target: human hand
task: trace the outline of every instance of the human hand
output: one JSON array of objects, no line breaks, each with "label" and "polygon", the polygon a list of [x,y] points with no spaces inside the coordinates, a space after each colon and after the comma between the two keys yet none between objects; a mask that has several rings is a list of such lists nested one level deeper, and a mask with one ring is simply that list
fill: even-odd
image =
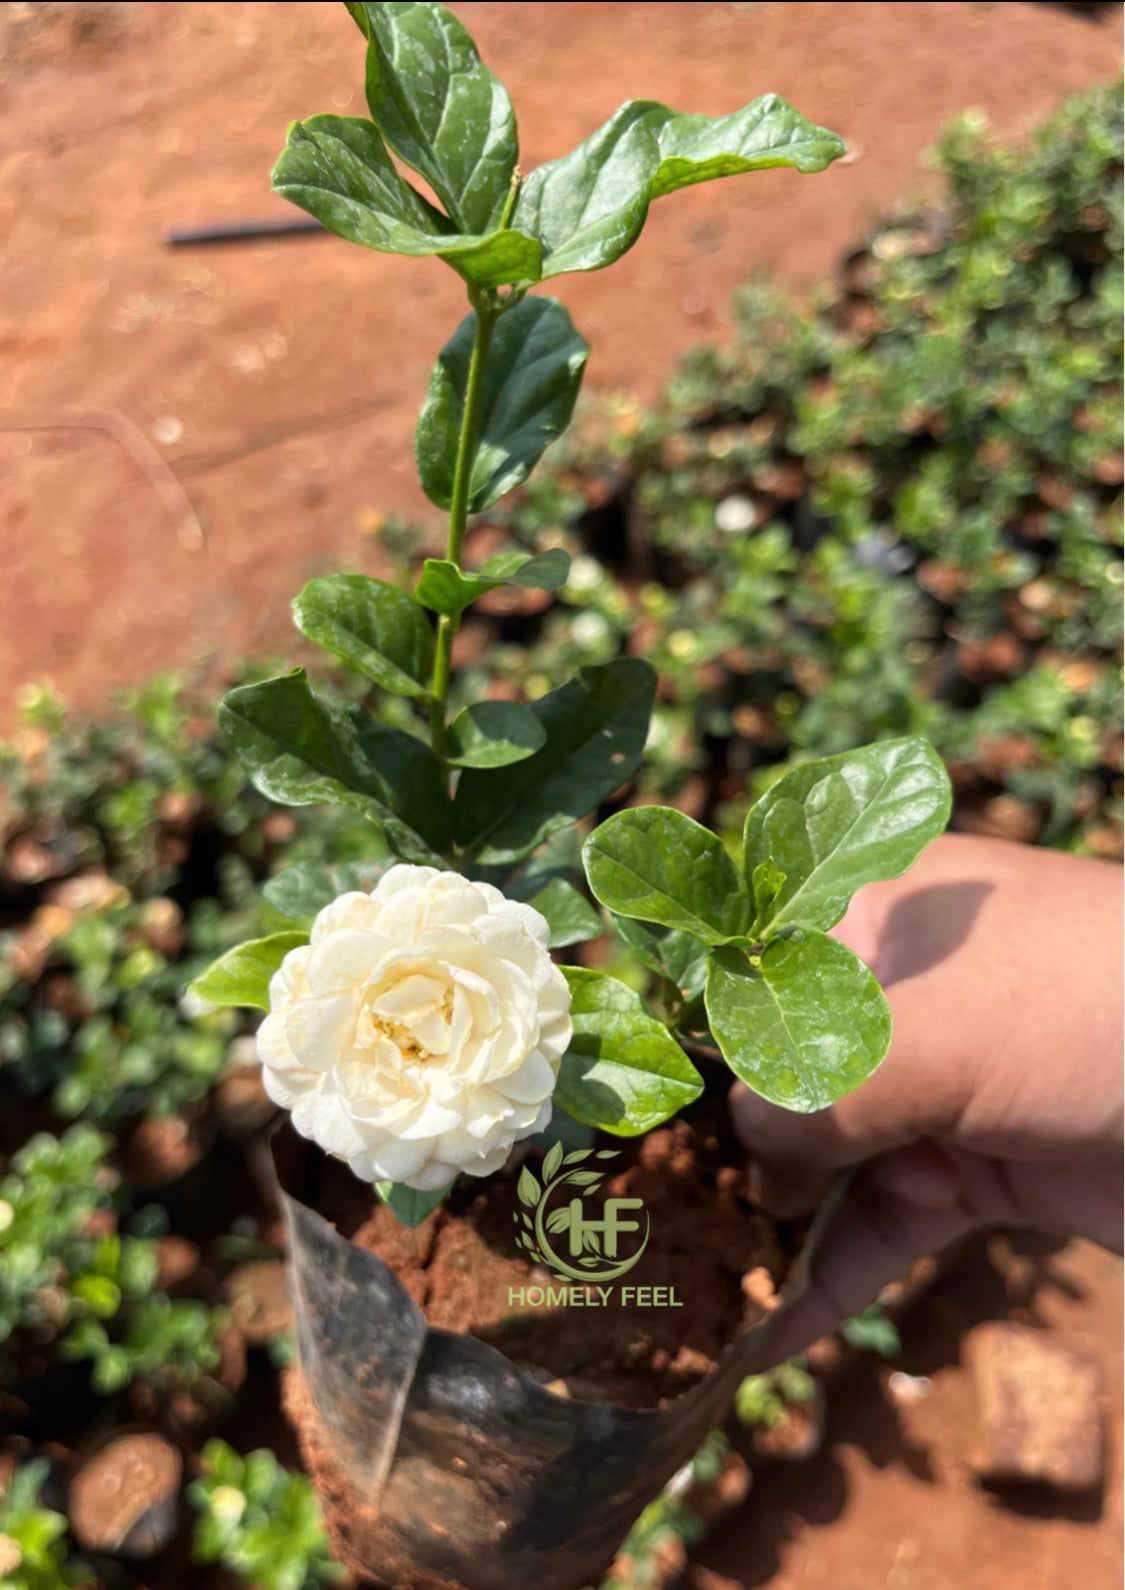
[{"label": "human hand", "polygon": [[861,891],[835,932],[870,964],[887,991],[896,1026],[890,1054],[872,1080],[831,1108],[810,1116],[782,1111],[738,1085],[731,1094],[735,1124],[754,1157],[753,1186],[765,1208],[788,1217],[812,1208],[841,1169],[859,1166],[814,1265],[809,1291],[787,1320],[776,1346],[784,1357],[856,1313],[921,1256],[938,1250],[976,1223],[1027,1223],[1093,1239],[1120,1252],[1122,1237],[1121,911],[1119,869],[1105,863],[1001,842],[948,835],[935,843],[905,877]]}]

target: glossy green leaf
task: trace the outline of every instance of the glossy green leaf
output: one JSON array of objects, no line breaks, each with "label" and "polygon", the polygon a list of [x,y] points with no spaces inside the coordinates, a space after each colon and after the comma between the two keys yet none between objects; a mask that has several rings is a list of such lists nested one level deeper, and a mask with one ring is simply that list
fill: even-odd
[{"label": "glossy green leaf", "polygon": [[528,902],[554,879],[559,878],[577,887],[584,886],[584,875],[581,863],[581,841],[577,828],[571,825],[554,831],[514,872],[510,862],[496,866],[481,866],[473,862],[466,869],[466,875],[493,883],[509,897]]},{"label": "glossy green leaf", "polygon": [[405,697],[424,698],[430,693],[434,648],[432,630],[423,610],[403,591],[380,580],[358,574],[337,574],[311,580],[292,604],[295,625],[304,635],[353,667],[387,691]]},{"label": "glossy green leaf", "polygon": [[705,998],[710,1029],[732,1071],[757,1093],[788,1110],[807,1112],[825,1108],[864,1082],[884,1058],[890,1043],[892,1020],[883,993],[871,972],[846,946],[820,932],[798,930],[767,945],[756,965],[744,954],[728,946],[711,952]]},{"label": "glossy green leaf", "polygon": [[192,993],[214,1005],[251,1007],[269,1010],[269,982],[289,952],[307,943],[307,934],[302,932],[282,932],[242,944],[226,952],[189,985]]},{"label": "glossy green leaf", "polygon": [[828,929],[842,918],[852,894],[865,884],[898,876],[910,867],[928,843],[944,830],[950,814],[951,788],[944,766],[928,741],[913,737],[880,742],[843,755],[801,764],[784,775],[750,810],[745,829],[745,866],[751,877],[768,860],[786,876],[755,923],[754,933],[766,935],[793,923]]},{"label": "glossy green leaf", "polygon": [[264,898],[277,910],[295,921],[310,922],[318,912],[344,893],[355,891],[370,893],[382,875],[396,863],[397,857],[389,855],[368,861],[332,864],[300,863],[288,868],[270,878],[263,887]]},{"label": "glossy green leaf", "polygon": [[408,1186],[387,1181],[374,1183],[376,1194],[391,1210],[402,1225],[412,1228],[422,1224],[441,1204],[451,1189],[453,1182],[439,1190],[421,1191]]},{"label": "glossy green leaf", "polygon": [[438,256],[478,287],[489,289],[508,284],[537,281],[542,264],[539,240],[510,228],[499,228],[483,236],[461,233],[399,175],[376,127],[365,119],[322,114],[290,126],[287,142],[273,170],[273,190],[318,219],[327,229],[348,240],[374,250],[413,257]]},{"label": "glossy green leaf", "polygon": [[428,747],[401,730],[375,724],[359,706],[336,709],[312,696],[303,668],[294,673],[229,691],[220,706],[220,725],[257,788],[270,799],[293,806],[338,802],[363,812],[381,827],[389,844],[404,860],[437,863],[450,842],[450,805],[438,764]]},{"label": "glossy green leaf", "polygon": [[786,874],[779,869],[771,857],[754,865],[749,875],[752,903],[756,922],[769,922],[786,880]]},{"label": "glossy green leaf", "polygon": [[546,734],[538,718],[528,707],[506,701],[485,701],[467,708],[458,715],[448,729],[446,750],[447,760],[451,765],[462,767],[489,768],[505,767],[528,758],[544,745]]},{"label": "glossy green leaf", "polygon": [[652,200],[679,188],[715,178],[782,165],[807,173],[821,170],[846,151],[838,136],[811,123],[778,96],[766,95],[731,115],[717,118],[681,114],[653,101],[630,101],[573,152],[532,172],[521,189],[513,224],[543,241],[543,279],[566,272],[599,269],[613,262],[631,247],[639,235]]},{"label": "glossy green leaf", "polygon": [[648,805],[619,812],[595,829],[583,846],[583,860],[592,893],[615,914],[688,932],[704,943],[719,943],[745,932],[751,915],[746,887],[726,853],[721,841],[711,832],[676,809]]},{"label": "glossy green leaf", "polygon": [[553,832],[586,814],[635,773],[643,752],[655,689],[655,675],[648,663],[630,658],[580,670],[575,678],[531,706],[546,732],[546,745],[532,757],[507,770],[492,772],[469,770],[462,775],[453,807],[457,841],[481,866],[519,860]]},{"label": "glossy green leaf", "polygon": [[[483,421],[470,481],[469,512],[482,512],[526,478],[549,444],[561,434],[570,421],[590,349],[574,329],[566,309],[554,299],[529,296],[502,315],[493,329],[485,373],[482,403]],[[415,450],[420,479],[429,498],[441,509],[449,509],[476,327],[476,314],[469,314],[438,357],[416,431]]]},{"label": "glossy green leaf", "polygon": [[519,153],[516,122],[507,90],[481,61],[471,36],[447,7],[424,0],[401,3],[360,3],[347,6],[368,41],[366,88],[369,110],[388,145],[412,168],[427,180],[460,230],[473,234],[487,233],[499,225]]},{"label": "glossy green leaf", "polygon": [[596,972],[569,967],[563,968],[572,996],[573,1037],[562,1062],[554,1097],[557,1104],[582,1122],[624,1136],[636,1136],[652,1129],[700,1096],[704,1083],[688,1057],[636,994],[615,978]]},{"label": "glossy green leaf", "polygon": [[526,901],[545,918],[550,928],[550,945],[551,949],[567,947],[599,937],[604,930],[601,918],[587,900],[571,885],[560,878],[554,878],[541,890]]},{"label": "glossy green leaf", "polygon": [[452,561],[441,559],[426,559],[415,593],[415,600],[424,607],[441,614],[456,615],[477,598],[503,585],[552,591],[560,589],[565,585],[570,567],[570,555],[558,548],[539,554],[503,553],[489,560],[475,573],[464,573]]},{"label": "glossy green leaf", "polygon": [[688,1000],[703,992],[707,969],[707,946],[691,933],[621,917],[615,917],[616,930],[645,966],[670,983]]}]

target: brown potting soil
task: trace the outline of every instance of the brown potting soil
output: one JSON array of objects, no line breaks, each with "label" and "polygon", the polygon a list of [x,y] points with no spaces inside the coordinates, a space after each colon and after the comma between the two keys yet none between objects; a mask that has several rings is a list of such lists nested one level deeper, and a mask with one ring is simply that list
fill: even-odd
[{"label": "brown potting soil", "polygon": [[466,1188],[414,1230],[404,1228],[389,1209],[381,1206],[352,1238],[391,1265],[434,1327],[474,1335],[561,1392],[578,1398],[611,1400],[633,1408],[655,1407],[681,1394],[708,1373],[740,1330],[759,1321],[764,1313],[759,1286],[744,1292],[743,1276],[765,1270],[776,1287],[783,1281],[795,1246],[792,1234],[751,1207],[746,1190],[746,1158],[729,1131],[724,1098],[705,1098],[682,1118],[633,1144],[610,1138],[602,1145],[622,1152],[601,1190],[605,1197],[640,1197],[649,1216],[651,1239],[635,1268],[615,1284],[608,1305],[577,1306],[559,1302],[527,1307],[528,1288],[562,1291],[562,1284],[524,1254],[516,1242],[519,1205],[515,1171],[493,1178],[481,1189]]}]

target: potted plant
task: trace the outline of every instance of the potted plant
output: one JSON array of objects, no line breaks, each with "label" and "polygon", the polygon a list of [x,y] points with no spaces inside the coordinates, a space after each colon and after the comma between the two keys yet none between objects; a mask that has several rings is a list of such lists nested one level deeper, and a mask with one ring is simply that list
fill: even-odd
[{"label": "potted plant", "polygon": [[[785,1108],[815,1111],[861,1084],[887,1052],[891,1017],[873,974],[829,932],[860,885],[904,871],[948,820],[949,783],[934,750],[918,738],[885,742],[786,772],[753,807],[737,848],[673,808],[628,806],[579,831],[640,766],[658,679],[643,658],[619,656],[529,703],[486,699],[450,713],[454,639],[466,607],[502,585],[557,591],[568,578],[566,553],[511,551],[467,567],[467,525],[520,483],[570,420],[588,351],[561,303],[532,290],[559,274],[607,267],[636,242],[652,201],[697,182],[779,165],[815,173],[843,153],[843,143],[773,95],[716,119],[631,101],[571,154],[522,175],[512,105],[458,21],[438,3],[348,5],[366,41],[369,119],[320,115],[291,127],[273,187],[342,236],[377,250],[440,258],[465,280],[471,311],[439,354],[417,429],[417,464],[426,495],[450,516],[446,557],[428,559],[412,591],[352,573],[312,580],[293,603],[296,627],[398,703],[393,722],[313,694],[303,669],[229,692],[221,723],[261,792],[288,805],[342,802],[372,819],[371,862],[344,869],[302,865],[271,879],[266,896],[293,926],[228,952],[194,986],[203,999],[265,1009],[258,1040],[265,1085],[313,1156],[279,1142],[298,1344],[289,1402],[344,1560],[393,1585],[570,1590],[598,1579],[635,1517],[695,1451],[747,1372],[768,1362],[772,1315],[756,1329],[738,1281],[747,1269],[780,1281],[787,1263],[776,1232],[747,1210],[723,1108],[731,1073]],[[369,1219],[351,1241],[314,1207],[327,1156],[375,1187]],[[553,954],[606,936],[608,960],[560,965]],[[645,992],[613,972],[623,948],[649,979]],[[400,169],[425,179],[432,201]]]}]

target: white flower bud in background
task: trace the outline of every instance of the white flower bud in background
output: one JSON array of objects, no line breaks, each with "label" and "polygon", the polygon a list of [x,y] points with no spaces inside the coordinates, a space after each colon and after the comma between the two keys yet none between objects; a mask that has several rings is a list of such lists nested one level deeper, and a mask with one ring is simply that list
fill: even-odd
[{"label": "white flower bud in background", "polygon": [[720,501],[715,510],[715,524],[720,531],[727,534],[733,534],[747,532],[755,528],[759,519],[759,512],[753,500],[742,494],[733,494]]},{"label": "white flower bud in background", "polygon": [[513,1144],[547,1126],[558,1068],[571,1036],[569,987],[548,954],[549,928],[541,914],[490,886],[430,867],[404,864],[387,871],[371,893],[347,892],[317,914],[308,944],[288,953],[270,984],[270,1011],[257,1034],[265,1089],[273,1100],[291,1111],[296,1130],[348,1164],[365,1181],[387,1180],[422,1190],[441,1189],[461,1171],[483,1177],[501,1168]]}]

